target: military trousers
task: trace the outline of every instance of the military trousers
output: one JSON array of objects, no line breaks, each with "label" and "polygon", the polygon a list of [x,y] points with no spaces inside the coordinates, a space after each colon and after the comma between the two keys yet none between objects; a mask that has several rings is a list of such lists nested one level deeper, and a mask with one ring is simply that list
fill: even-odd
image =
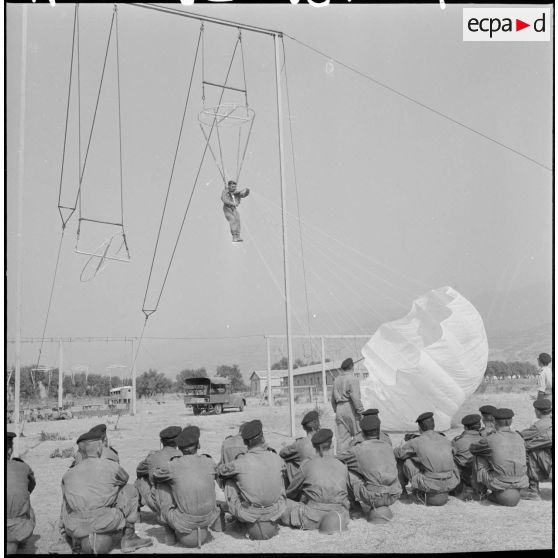
[{"label": "military trousers", "polygon": [[398,500],[401,493],[401,489],[397,481],[393,484],[389,486],[377,486],[367,482],[359,475],[350,470],[349,475],[348,490],[349,498],[355,502],[358,502],[366,513],[372,508],[390,506]]},{"label": "military trousers", "polygon": [[527,474],[530,480],[538,482],[549,480],[551,481],[553,477],[553,450],[550,448],[544,448],[527,452]]},{"label": "military trousers", "polygon": [[472,486],[475,490],[480,491],[484,489],[489,489],[493,491],[499,491],[512,488],[517,489],[526,488],[530,485],[527,475],[513,476],[503,476],[497,475],[491,467],[489,461],[485,458],[481,456],[474,456],[473,463]]},{"label": "military trousers", "polygon": [[258,521],[277,521],[281,516],[285,509],[285,497],[281,496],[274,504],[264,507],[245,501],[241,495],[236,483],[232,480],[227,480],[225,484],[224,491],[225,498],[227,502],[230,514],[238,520],[247,523],[254,523]]},{"label": "military trousers", "polygon": [[403,460],[398,460],[397,463],[399,480],[403,489],[410,482],[412,489],[428,494],[435,494],[448,493],[452,490],[457,487],[460,481],[459,474],[455,465],[451,471],[437,473],[426,471],[422,472],[416,463],[411,458]]},{"label": "military trousers", "polygon": [[319,529],[320,523],[323,517],[331,511],[337,512],[340,516],[343,525],[345,528],[349,521],[348,502],[345,505],[336,503],[322,503],[311,501],[307,503],[299,502],[287,499],[286,508],[281,517],[281,523],[288,526],[309,530]]},{"label": "military trousers", "polygon": [[240,218],[239,213],[236,207],[231,207],[223,204],[223,210],[225,217],[229,223],[231,235],[232,235],[233,239],[240,237]]},{"label": "military trousers", "polygon": [[336,449],[336,453],[340,453],[346,450],[349,446],[352,439],[360,430],[355,412],[351,403],[347,401],[348,402],[342,402],[337,404],[335,421],[336,427],[336,441],[337,445]]},{"label": "military trousers", "polygon": [[6,535],[6,541],[11,542],[22,543],[29,538],[32,534],[36,524],[35,514],[33,510],[29,505],[29,513],[15,518],[6,518],[6,524],[7,528]]}]

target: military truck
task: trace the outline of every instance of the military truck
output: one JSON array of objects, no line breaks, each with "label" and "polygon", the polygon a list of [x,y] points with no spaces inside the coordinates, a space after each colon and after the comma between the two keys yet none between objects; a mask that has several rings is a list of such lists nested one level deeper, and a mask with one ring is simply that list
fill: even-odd
[{"label": "military truck", "polygon": [[194,415],[198,415],[204,412],[208,413],[221,414],[223,410],[228,409],[235,408],[242,412],[246,404],[246,400],[242,395],[231,392],[231,384],[229,378],[213,377],[198,377],[185,379],[185,391],[184,402],[186,407],[192,407]]}]

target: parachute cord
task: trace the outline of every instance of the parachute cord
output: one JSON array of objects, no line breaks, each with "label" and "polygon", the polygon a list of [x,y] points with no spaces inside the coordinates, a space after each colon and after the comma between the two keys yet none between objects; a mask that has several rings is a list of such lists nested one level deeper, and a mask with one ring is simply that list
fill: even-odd
[{"label": "parachute cord", "polygon": [[288,117],[291,149],[293,169],[294,181],[296,197],[298,220],[301,224],[299,227],[299,238],[301,250],[301,258],[303,274],[305,294],[307,321],[307,329],[310,342],[311,357],[312,363],[314,360],[314,350],[311,336],[309,303],[305,262],[302,235],[302,222],[300,212],[300,204],[296,169],[294,145],[293,136],[290,101],[288,82],[288,75],[286,63],[286,55],[284,39],[282,36],[281,39],[283,54],[283,66],[285,77],[285,89],[286,93]]},{"label": "parachute cord", "polygon": [[119,59],[119,43],[118,20],[118,9],[116,4],[114,5],[115,23],[116,61],[117,79],[117,89],[118,111],[118,123],[119,145],[119,157],[120,179],[120,190],[121,212],[121,220],[123,236],[124,236],[124,207],[123,184],[123,178],[122,135],[121,106],[120,70]]},{"label": "parachute cord", "polygon": [[[61,233],[57,256],[56,261],[49,299],[45,320],[42,333],[38,356],[35,368],[39,368],[40,361],[48,322],[52,303],[57,274],[58,271],[60,258],[62,245],[64,236],[65,229],[63,226]],[[34,388],[35,384],[33,374],[31,374]]]},{"label": "parachute cord", "polygon": [[[76,3],[77,29],[77,72],[78,76],[77,85],[78,111],[78,178],[78,186],[80,183],[81,172],[82,164],[82,137],[81,114],[81,83],[80,50],[79,17],[79,3]],[[79,210],[78,215],[81,219],[82,211],[82,207],[81,196],[78,189]],[[74,203],[74,208],[76,207],[76,203]]]},{"label": "parachute cord", "polygon": [[[62,159],[60,179],[59,187],[58,208],[62,223],[62,227],[64,228],[76,209],[75,204],[73,208],[66,208],[71,210],[69,215],[65,220],[60,209],[64,208],[61,206],[62,188],[64,170],[68,128],[69,120],[69,113],[71,97],[71,92],[73,72],[73,64],[76,40],[77,17],[78,11],[78,4],[76,3],[74,15],[74,19],[71,56],[70,67],[66,116],[63,145],[62,154]],[[78,75],[78,83],[79,81],[79,73]]]},{"label": "parachute cord", "polygon": [[115,12],[113,11],[109,32],[100,81],[93,118],[86,150],[83,165],[80,173],[76,204],[78,199],[80,204],[80,218],[81,216],[81,201],[82,185],[89,151],[91,144],[98,109],[99,105],[102,88],[104,80],[104,77],[111,40],[115,17]]},{"label": "parachute cord", "polygon": [[205,68],[205,59],[204,36],[204,24],[202,23],[200,27],[201,43],[201,49],[202,71],[202,103],[205,108]]},{"label": "parachute cord", "polygon": [[244,83],[245,101],[246,107],[250,106],[249,105],[248,101],[247,88],[246,77],[245,64],[244,51],[242,41],[242,33],[240,29],[239,30],[238,41],[240,44],[241,50],[241,54],[242,66]]},{"label": "parachute cord", "polygon": [[[216,123],[216,119],[214,118],[212,124],[195,178],[194,182],[181,223],[169,262],[154,309],[149,310],[150,314],[156,311],[160,302],[170,271],[185,222],[197,185],[199,177],[208,148],[212,133]],[[145,314],[145,304],[151,277],[153,265],[156,255],[160,232],[162,225],[164,213],[163,211],[157,242],[154,253],[147,285],[144,297],[144,301],[142,310]],[[225,86],[228,81],[238,44],[237,40],[227,72],[224,83]],[[224,88],[219,96],[219,104],[220,106],[224,93]],[[197,48],[196,50],[196,60],[197,58]],[[178,153],[178,144],[177,151]],[[169,188],[170,190],[170,181]],[[168,191],[167,198],[168,200]],[[199,47],[199,39],[198,44]],[[174,171],[174,163],[173,168]],[[165,201],[166,208],[166,200]]]},{"label": "parachute cord", "polygon": [[131,370],[135,370],[137,360],[144,336],[144,335],[148,320],[151,314],[144,311],[144,313],[145,317],[143,326],[136,351],[133,359],[132,366]]},{"label": "parachute cord", "polygon": [[335,62],[346,69],[391,92],[433,113],[485,139],[498,145],[519,156],[549,171],[554,169],[525,154],[477,130],[434,108],[425,104],[402,92],[345,63],[287,34],[284,34],[291,40],[320,55]]},{"label": "parachute cord", "polygon": [[162,213],[153,254],[153,256],[150,268],[142,308],[144,312],[149,287],[151,280],[155,259],[158,249],[159,242],[169,197],[180,144],[183,131],[184,123],[190,95],[194,76],[195,69],[198,57],[198,53],[201,40],[203,37],[203,26],[202,24],[200,31],[196,48],[195,56],[191,74],[185,103],[174,156],[166,194]]},{"label": "parachute cord", "polygon": [[[247,135],[244,149],[240,163],[237,173],[236,181],[238,182],[240,175],[245,159],[248,146],[252,131],[253,126],[255,119],[255,114],[254,116],[251,120],[249,129]],[[240,128],[239,130],[239,135],[240,133]]]}]

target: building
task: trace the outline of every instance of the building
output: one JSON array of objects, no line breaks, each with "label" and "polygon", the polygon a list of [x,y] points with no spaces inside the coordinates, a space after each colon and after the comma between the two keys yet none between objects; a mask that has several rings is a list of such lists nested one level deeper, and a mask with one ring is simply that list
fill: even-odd
[{"label": "building", "polygon": [[[295,388],[304,387],[309,388],[311,387],[322,392],[322,364],[319,363],[293,369],[293,379]],[[262,371],[254,371],[250,377],[251,383],[251,395],[262,395],[267,389],[267,381],[268,373],[266,369]],[[288,370],[271,370],[271,383],[272,389],[280,387],[288,387]],[[326,385],[331,387],[335,378],[340,373],[341,360],[325,363]],[[367,370],[362,361],[355,364],[354,372],[361,382],[369,375]]]}]

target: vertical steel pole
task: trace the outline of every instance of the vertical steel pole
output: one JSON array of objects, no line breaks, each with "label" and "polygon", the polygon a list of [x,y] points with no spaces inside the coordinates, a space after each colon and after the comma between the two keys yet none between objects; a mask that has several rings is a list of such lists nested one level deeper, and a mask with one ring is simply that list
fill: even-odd
[{"label": "vertical steel pole", "polygon": [[283,135],[281,77],[279,51],[279,41],[280,35],[274,34],[276,81],[278,133],[281,193],[282,219],[283,253],[284,269],[285,293],[286,329],[287,341],[288,363],[289,396],[290,404],[290,422],[291,436],[295,437],[295,417],[294,394],[294,383],[292,367],[292,346],[291,335],[290,312],[289,279],[287,232],[286,220],[287,216],[287,210],[285,193],[284,174]]},{"label": "vertical steel pole", "polygon": [[134,341],[132,338],[131,342],[132,346],[132,400],[132,416],[135,416],[137,411],[136,396],[136,370],[134,352]]},{"label": "vertical steel pole", "polygon": [[324,402],[327,406],[328,401],[327,392],[326,371],[325,364],[325,345],[324,338],[322,335],[321,340],[321,350],[322,372],[322,376],[323,392]]},{"label": "vertical steel pole", "polygon": [[61,339],[59,342],[59,368],[58,391],[58,407],[60,408],[62,407],[63,393],[63,345]]},{"label": "vertical steel pole", "polygon": [[270,341],[269,337],[266,337],[267,353],[267,384],[268,400],[268,404],[271,408],[273,405],[271,381],[271,358],[270,345]]},{"label": "vertical steel pole", "polygon": [[16,283],[15,350],[15,375],[14,398],[14,429],[17,436],[14,441],[13,455],[19,457],[20,388],[21,348],[21,265],[23,253],[22,241],[24,170],[25,123],[26,77],[27,49],[27,5],[23,3],[22,20],[22,42],[21,65],[20,110],[19,151],[18,155],[19,161],[19,171],[17,239]]}]

